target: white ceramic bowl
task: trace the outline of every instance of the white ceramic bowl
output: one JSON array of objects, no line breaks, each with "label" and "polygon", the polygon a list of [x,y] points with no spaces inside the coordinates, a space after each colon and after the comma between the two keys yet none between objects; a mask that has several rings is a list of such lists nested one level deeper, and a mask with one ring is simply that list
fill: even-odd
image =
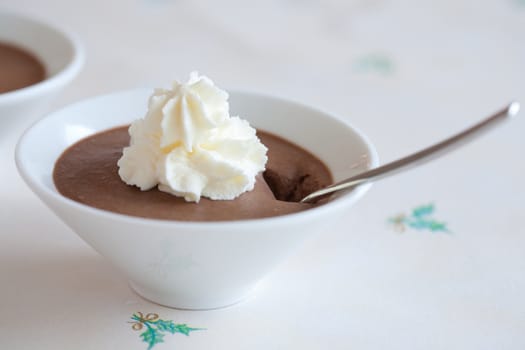
[{"label": "white ceramic bowl", "polygon": [[[245,297],[265,274],[292,252],[310,235],[326,231],[332,222],[343,215],[369,188],[365,185],[325,205],[301,213],[262,219],[222,222],[182,222],[137,218],[96,209],[73,201],[60,195],[53,184],[52,175],[54,163],[64,149],[85,136],[116,126],[126,124],[144,115],[151,90],[139,89],[88,99],[52,113],[35,124],[21,138],[16,149],[16,162],[20,173],[32,190],[73,230],[97,251],[108,259],[126,275],[135,291],[145,298],[166,306],[189,309],[208,309],[230,305]],[[230,96],[231,115],[240,115],[254,126],[279,135],[311,151],[325,161],[337,180],[378,164],[374,148],[360,132],[335,117],[305,106],[281,99],[249,93],[232,92]]]},{"label": "white ceramic bowl", "polygon": [[46,70],[46,77],[42,82],[23,88],[0,94],[0,129],[6,132],[11,125],[22,125],[37,116],[47,105],[79,72],[84,62],[84,56],[82,48],[77,39],[70,34],[52,25],[39,20],[15,13],[0,11],[0,41],[20,47],[35,55],[43,64]]}]

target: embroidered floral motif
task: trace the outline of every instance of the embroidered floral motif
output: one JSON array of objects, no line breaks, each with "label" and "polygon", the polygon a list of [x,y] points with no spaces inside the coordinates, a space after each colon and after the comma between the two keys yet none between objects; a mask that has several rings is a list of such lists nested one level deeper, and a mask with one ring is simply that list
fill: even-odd
[{"label": "embroidered floral motif", "polygon": [[152,349],[154,345],[164,342],[164,336],[166,332],[173,334],[177,333],[181,333],[188,336],[191,331],[202,330],[201,328],[193,328],[189,327],[185,324],[176,324],[170,320],[164,320],[160,319],[158,314],[154,313],[149,313],[144,316],[142,312],[137,312],[132,315],[130,323],[132,323],[132,330],[139,331],[145,329],[140,335],[143,341],[148,344],[148,350]]},{"label": "embroidered floral motif", "polygon": [[404,232],[408,226],[409,227],[418,230],[428,230],[432,232],[449,232],[446,223],[437,220],[431,217],[435,210],[435,208],[433,204],[419,206],[413,209],[410,215],[400,214],[389,219],[389,221],[397,232]]},{"label": "embroidered floral motif", "polygon": [[394,72],[395,68],[394,62],[387,55],[378,53],[372,53],[359,57],[356,61],[354,66],[357,72],[366,73],[377,73],[386,76],[390,75]]},{"label": "embroidered floral motif", "polygon": [[514,6],[517,7],[521,8],[525,8],[525,0],[512,0]]}]

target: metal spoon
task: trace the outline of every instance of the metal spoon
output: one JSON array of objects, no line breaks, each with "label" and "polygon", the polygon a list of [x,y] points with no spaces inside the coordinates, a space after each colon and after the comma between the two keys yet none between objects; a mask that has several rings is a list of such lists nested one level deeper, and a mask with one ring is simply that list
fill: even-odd
[{"label": "metal spoon", "polygon": [[451,151],[470,141],[504,121],[516,115],[520,108],[519,102],[512,102],[506,107],[487,118],[467,129],[434,145],[408,156],[361,173],[319,190],[312,193],[303,198],[300,202],[305,203],[312,203],[317,201],[321,198],[335,192],[349,190],[355,187],[369,182],[376,181],[388,176],[393,175],[411,168],[425,163]]}]

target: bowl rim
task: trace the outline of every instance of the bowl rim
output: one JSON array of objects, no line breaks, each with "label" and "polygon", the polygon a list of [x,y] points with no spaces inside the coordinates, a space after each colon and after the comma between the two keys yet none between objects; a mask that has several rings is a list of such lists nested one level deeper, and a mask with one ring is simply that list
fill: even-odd
[{"label": "bowl rim", "polygon": [[[79,73],[85,62],[85,50],[78,36],[74,33],[60,26],[40,18],[18,12],[7,10],[0,10],[0,17],[7,17],[40,25],[49,29],[55,33],[59,37],[70,45],[71,45],[73,53],[71,58],[67,64],[59,71],[52,76],[48,76],[43,80],[37,83],[18,89],[10,91],[4,93],[0,93],[0,104],[16,102],[30,97],[41,95],[47,91],[63,85],[70,81]],[[16,40],[11,40],[10,44],[16,45]]]},{"label": "bowl rim", "polygon": [[[148,90],[153,91],[153,89],[139,88],[133,88],[90,97],[78,101],[51,112],[35,122],[22,133],[16,145],[15,152],[15,162],[19,173],[31,190],[47,204],[43,197],[48,196],[66,206],[71,206],[79,211],[92,215],[96,215],[113,221],[130,223],[135,225],[142,226],[165,228],[173,227],[186,228],[221,228],[234,226],[238,228],[248,227],[255,224],[270,227],[291,219],[300,219],[308,216],[308,220],[324,216],[332,211],[337,211],[356,202],[371,188],[372,184],[368,183],[359,186],[350,192],[346,193],[331,201],[319,206],[299,212],[277,216],[250,219],[219,221],[182,221],[139,217],[114,212],[97,208],[75,201],[60,194],[56,188],[52,189],[34,180],[25,167],[24,158],[22,149],[28,135],[34,128],[65,109],[100,98],[106,98],[125,93],[129,93],[133,91]],[[326,112],[318,108],[312,107],[292,99],[275,96],[271,94],[239,89],[226,90],[229,94],[242,95],[271,99],[293,105],[300,108],[306,108],[316,113],[324,115],[343,125],[354,133],[364,145],[369,159],[368,168],[379,166],[379,157],[374,146],[363,132],[335,114]]]}]

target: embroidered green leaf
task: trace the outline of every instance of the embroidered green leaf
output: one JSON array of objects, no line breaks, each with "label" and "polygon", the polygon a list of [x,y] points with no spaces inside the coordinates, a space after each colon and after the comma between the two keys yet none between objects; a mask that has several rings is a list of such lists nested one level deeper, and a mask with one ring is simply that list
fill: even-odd
[{"label": "embroidered green leaf", "polygon": [[148,348],[146,349],[150,350],[154,347],[153,346],[164,341],[163,339],[164,335],[156,330],[150,327],[147,327],[146,331],[140,334],[141,338],[142,337],[144,342],[148,343]]},{"label": "embroidered green leaf", "polygon": [[388,55],[381,53],[370,53],[357,58],[354,64],[356,71],[364,73],[376,73],[381,74],[385,76],[392,74],[395,70],[395,66],[393,61]]},{"label": "embroidered green leaf", "polygon": [[525,0],[513,0],[513,4],[517,7],[520,7],[525,8]]},{"label": "embroidered green leaf", "polygon": [[175,333],[176,329],[176,325],[170,320],[167,321],[159,319],[159,320],[155,322],[155,326],[156,325],[158,330],[161,331],[167,331],[173,334]]},{"label": "embroidered green leaf", "polygon": [[158,314],[154,313],[149,313],[145,315],[141,312],[137,312],[131,316],[132,321],[132,330],[142,330],[145,326],[146,329],[140,336],[144,342],[148,344],[148,350],[152,349],[154,345],[164,342],[164,333],[168,332],[172,334],[181,333],[189,336],[190,331],[201,330],[203,328],[194,328],[190,327],[185,324],[176,324],[171,320],[163,320],[159,318]]},{"label": "embroidered green leaf", "polygon": [[447,231],[445,223],[440,222],[433,220],[419,220],[415,221],[412,221],[408,222],[408,225],[413,228],[418,229],[427,229],[433,231]]},{"label": "embroidered green leaf", "polygon": [[448,230],[445,223],[434,221],[433,220],[428,223],[428,228],[432,231],[439,231],[448,232]]},{"label": "embroidered green leaf", "polygon": [[413,208],[412,215],[413,217],[418,218],[432,214],[434,211],[434,205],[432,204],[428,204],[430,205],[423,205],[419,206],[414,209]]},{"label": "embroidered green leaf", "polygon": [[423,229],[427,228],[427,222],[426,222],[422,220],[419,220],[415,221],[408,221],[407,224],[409,227],[420,230]]},{"label": "embroidered green leaf", "polygon": [[175,331],[179,333],[186,334],[184,335],[189,336],[189,334],[191,331],[200,330],[199,328],[193,328],[189,327],[185,324],[179,324],[175,325]]}]

